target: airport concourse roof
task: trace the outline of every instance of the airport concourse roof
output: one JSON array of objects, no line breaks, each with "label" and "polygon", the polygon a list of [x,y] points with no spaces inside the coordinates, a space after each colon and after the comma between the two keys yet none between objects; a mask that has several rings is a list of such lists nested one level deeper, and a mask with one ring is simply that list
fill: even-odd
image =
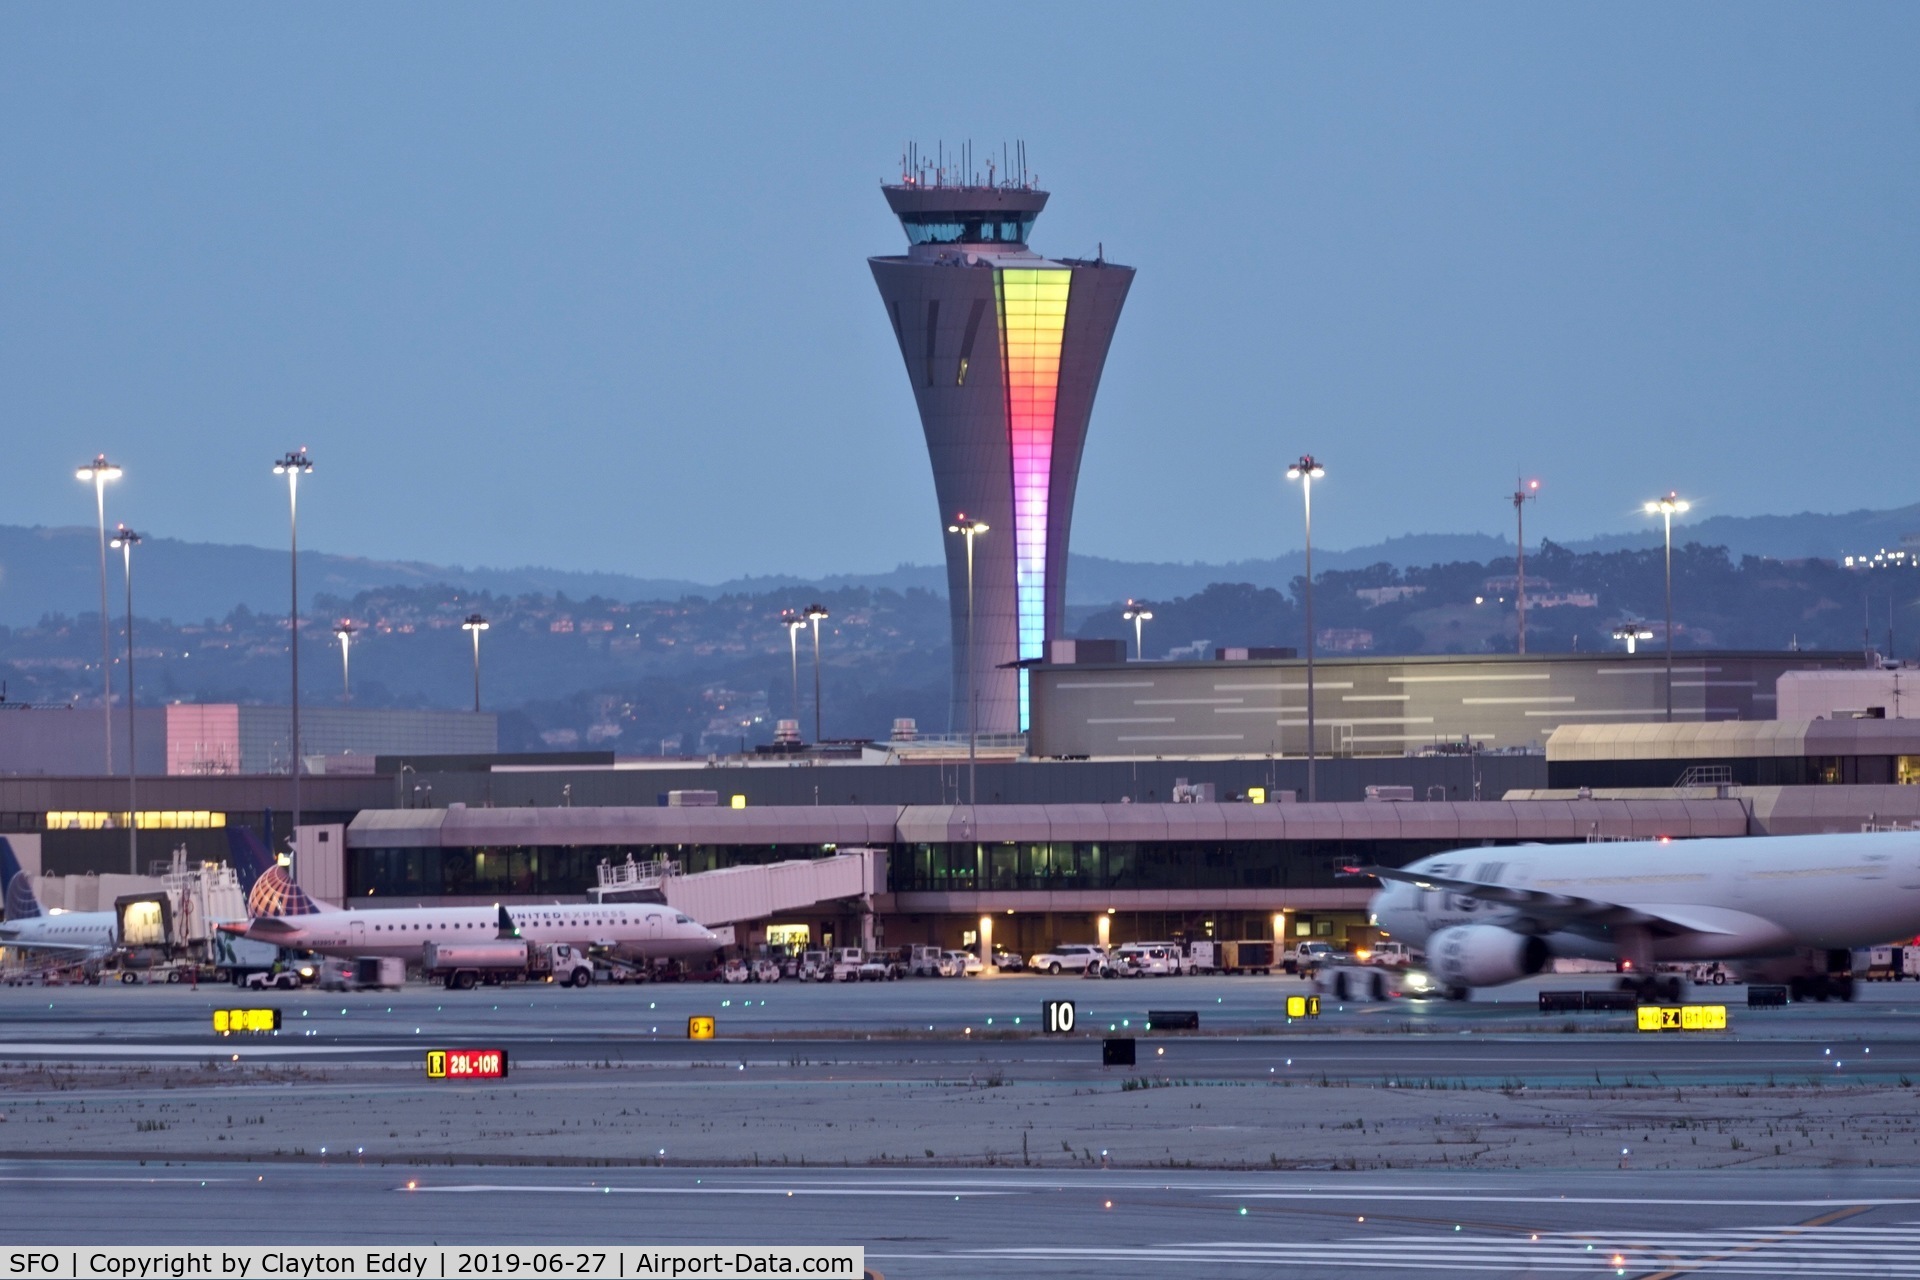
[{"label": "airport concourse roof", "polygon": [[1826,719],[1806,721],[1729,721],[1698,723],[1572,724],[1558,726],[1546,741],[1548,762],[1671,759],[1695,760],[1731,757],[1799,757],[1920,754],[1920,720],[1882,719]]},{"label": "airport concourse roof", "polygon": [[361,812],[348,827],[348,845],[361,848],[464,847],[509,845],[591,846],[652,844],[731,845],[892,843],[898,806],[772,806],[759,808],[667,807],[481,808]]},{"label": "airport concourse roof", "polygon": [[767,806],[746,809],[658,807],[459,809],[362,812],[348,828],[347,843],[355,848],[464,847],[507,845],[592,846],[651,845],[861,845],[1062,842],[1206,843],[1226,841],[1565,840],[1597,835],[1636,837],[1734,835],[1747,831],[1747,809],[1737,800],[1664,796],[1644,799],[1586,800],[1568,799],[1251,805],[1241,803],[935,806]]}]

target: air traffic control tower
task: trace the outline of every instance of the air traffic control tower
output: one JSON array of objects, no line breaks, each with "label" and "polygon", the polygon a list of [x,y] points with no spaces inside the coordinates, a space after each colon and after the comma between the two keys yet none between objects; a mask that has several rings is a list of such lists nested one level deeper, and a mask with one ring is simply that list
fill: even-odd
[{"label": "air traffic control tower", "polygon": [[[1030,251],[1027,239],[1049,195],[1023,180],[949,185],[940,171],[921,168],[882,190],[908,237],[907,254],[869,259],[905,363],[930,452],[946,552],[953,646],[952,727],[965,733],[970,663],[980,734],[1022,733],[1028,725],[1027,673],[1012,664],[1044,657],[1046,641],[1064,632],[1066,568],[1075,489],[1089,419],[1108,349],[1135,271],[1099,260],[1049,260]],[[944,533],[962,514],[989,527],[974,543],[974,648],[968,646],[967,538]]]}]

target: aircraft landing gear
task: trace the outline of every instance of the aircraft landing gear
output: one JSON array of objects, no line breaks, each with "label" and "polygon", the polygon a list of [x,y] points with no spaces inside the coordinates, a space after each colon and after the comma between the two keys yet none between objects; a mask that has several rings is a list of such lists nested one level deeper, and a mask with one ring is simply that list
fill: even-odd
[{"label": "aircraft landing gear", "polygon": [[1855,982],[1851,974],[1824,974],[1791,978],[1789,985],[1790,998],[1795,1002],[1840,1000],[1849,1002],[1855,999]]},{"label": "aircraft landing gear", "polygon": [[1641,1003],[1656,1003],[1661,1002],[1676,1003],[1684,999],[1684,984],[1678,976],[1648,976],[1630,975],[1621,979],[1620,990],[1634,992]]}]

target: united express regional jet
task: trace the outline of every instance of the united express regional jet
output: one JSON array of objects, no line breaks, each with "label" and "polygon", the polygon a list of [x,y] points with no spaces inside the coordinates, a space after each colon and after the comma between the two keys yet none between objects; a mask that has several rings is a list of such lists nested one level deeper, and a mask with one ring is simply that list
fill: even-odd
[{"label": "united express regional jet", "polygon": [[418,961],[425,943],[492,942],[509,933],[532,942],[572,944],[581,948],[602,948],[624,956],[649,959],[691,959],[709,957],[724,944],[713,932],[671,907],[651,903],[601,904],[555,904],[541,905],[380,909],[351,911],[320,910],[297,915],[257,917],[244,925],[221,925],[223,930],[262,942],[339,957],[386,956]]}]

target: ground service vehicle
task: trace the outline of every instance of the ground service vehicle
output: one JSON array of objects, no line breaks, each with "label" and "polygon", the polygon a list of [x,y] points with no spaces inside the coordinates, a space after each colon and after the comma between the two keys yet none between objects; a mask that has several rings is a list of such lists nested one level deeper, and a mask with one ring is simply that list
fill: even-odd
[{"label": "ground service vehicle", "polygon": [[1177,976],[1181,970],[1178,954],[1171,943],[1150,943],[1137,942],[1125,944],[1114,954],[1129,961],[1131,969],[1127,976]]},{"label": "ground service vehicle", "polygon": [[858,981],[889,981],[903,976],[903,969],[899,962],[891,956],[883,953],[875,953],[867,958],[859,967],[856,975]]},{"label": "ground service vehicle", "polygon": [[771,959],[764,958],[752,962],[750,978],[753,982],[767,983],[778,983],[782,977],[782,971],[780,965]]},{"label": "ground service vehicle", "polygon": [[799,962],[796,977],[803,982],[831,981],[832,969],[828,953],[823,950],[810,950],[802,953]]},{"label": "ground service vehicle", "polygon": [[405,964],[393,957],[358,957],[351,959],[330,958],[323,962],[319,971],[316,984],[323,990],[399,990],[405,981]]},{"label": "ground service vehicle", "polygon": [[865,954],[861,948],[836,948],[831,954],[830,980],[838,982],[851,982],[857,980],[860,968],[865,962]]},{"label": "ground service vehicle", "polygon": [[281,990],[297,990],[301,984],[299,975],[291,969],[283,969],[276,971],[257,971],[247,974],[240,983],[245,989],[256,990],[276,989]]},{"label": "ground service vehicle", "polygon": [[[1855,949],[1852,964],[1853,972],[1868,981],[1900,981],[1920,974],[1920,947],[1908,945],[1889,945]],[[1695,976],[1694,981],[1703,980]]]},{"label": "ground service vehicle", "polygon": [[933,977],[952,976],[944,970],[948,967],[944,964],[942,951],[938,946],[916,944],[910,947],[908,965],[911,976],[929,976]]},{"label": "ground service vehicle", "polygon": [[1093,944],[1063,944],[1050,951],[1039,953],[1029,958],[1028,967],[1036,971],[1057,975],[1063,972],[1075,972],[1084,973],[1089,966],[1104,961],[1106,952]]},{"label": "ground service vehicle", "polygon": [[470,943],[427,942],[423,948],[423,974],[429,979],[440,979],[448,989],[470,990],[483,982],[490,985],[511,981],[552,981],[564,986],[585,987],[593,982],[594,966],[583,951],[568,943],[542,943],[519,940]]},{"label": "ground service vehicle", "polygon": [[1349,962],[1349,957],[1328,942],[1318,941],[1308,941],[1300,944],[1294,955],[1296,971],[1305,975],[1318,967]]},{"label": "ground service vehicle", "polygon": [[975,976],[984,972],[986,966],[975,953],[966,951],[950,951],[945,953],[945,958],[953,967],[953,971],[956,976]]},{"label": "ground service vehicle", "polygon": [[1361,958],[1363,963],[1374,965],[1401,966],[1412,963],[1413,953],[1406,944],[1398,941],[1382,940],[1365,949],[1365,954]]},{"label": "ground service vehicle", "polygon": [[1194,940],[1188,944],[1184,969],[1186,973],[1207,973],[1217,971],[1217,943],[1210,940]]},{"label": "ground service vehicle", "polygon": [[1270,941],[1225,941],[1217,944],[1217,966],[1221,972],[1230,974],[1245,973],[1270,974],[1277,965],[1276,954],[1279,945]]},{"label": "ground service vehicle", "polygon": [[996,950],[994,954],[995,966],[1003,972],[1015,972],[1023,970],[1025,966],[1023,958],[1016,953]]}]

